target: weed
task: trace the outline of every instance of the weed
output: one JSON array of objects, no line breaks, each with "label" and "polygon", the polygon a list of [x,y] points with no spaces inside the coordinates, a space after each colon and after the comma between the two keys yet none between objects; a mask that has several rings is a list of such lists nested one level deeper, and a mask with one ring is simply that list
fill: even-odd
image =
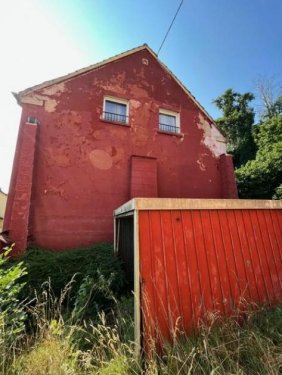
[{"label": "weed", "polygon": [[[198,332],[187,336],[178,329],[173,335],[173,343],[165,343],[161,352],[154,347],[148,356],[142,356],[142,362],[136,355],[136,349],[133,339],[133,295],[119,297],[112,286],[115,282],[115,267],[105,270],[97,264],[95,271],[80,275],[80,282],[77,284],[76,269],[69,265],[66,285],[62,285],[62,278],[55,279],[55,286],[53,290],[53,269],[50,277],[32,294],[32,301],[26,301],[24,310],[17,296],[22,288],[22,278],[26,276],[26,281],[32,280],[37,271],[32,276],[24,275],[23,263],[17,263],[5,268],[7,260],[1,257],[0,268],[0,297],[4,303],[0,307],[1,325],[0,338],[5,344],[0,346],[2,374],[9,375],[120,375],[145,373],[149,375],[192,374],[267,374],[274,375],[282,371],[282,305],[269,309],[263,308],[257,312],[251,310],[245,314],[245,320],[231,319],[224,319],[216,314],[209,316],[208,325],[203,324]],[[23,322],[28,317],[30,323],[28,331],[24,330]],[[38,263],[33,252],[30,271]],[[11,323],[7,318],[7,311],[12,316]],[[37,285],[32,281],[29,287]],[[71,255],[71,259],[77,259],[75,255]],[[17,335],[21,337],[20,343]]]},{"label": "weed", "polygon": [[8,257],[13,248],[10,248],[0,255],[0,369],[4,370],[13,354],[17,349],[17,345],[24,333],[25,327],[26,314],[24,311],[23,303],[20,303],[18,296],[24,285],[20,280],[26,273],[25,269],[22,262],[16,264],[11,267],[7,267]]}]

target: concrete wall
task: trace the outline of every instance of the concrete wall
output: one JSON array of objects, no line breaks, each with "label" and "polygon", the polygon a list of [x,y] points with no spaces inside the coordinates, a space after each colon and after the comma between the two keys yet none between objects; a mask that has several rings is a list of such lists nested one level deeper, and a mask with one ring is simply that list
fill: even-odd
[{"label": "concrete wall", "polygon": [[[15,189],[19,176],[18,160],[22,158],[20,146],[26,127],[27,116],[35,116],[38,122],[34,153],[34,166],[29,176],[31,183],[24,196],[30,210],[26,218],[26,226],[30,240],[43,246],[58,249],[83,245],[96,242],[113,240],[113,230],[112,215],[113,210],[132,197],[131,191],[140,191],[132,179],[132,156],[150,158],[156,162],[156,185],[153,189],[155,194],[160,197],[207,198],[234,198],[237,192],[227,188],[225,175],[234,180],[233,166],[228,163],[220,161],[220,155],[225,153],[225,145],[223,137],[211,122],[149,52],[145,49],[77,77],[34,92],[22,100],[23,110],[10,193],[9,213],[5,225],[7,229],[17,225],[10,222],[13,209]],[[101,120],[103,108],[103,99],[106,94],[129,101],[129,126],[119,125]],[[181,134],[174,135],[159,132],[158,125],[159,108],[180,112]],[[32,157],[25,159],[26,163],[33,163]],[[151,175],[151,184],[155,177]],[[32,137],[34,143],[35,133]]]}]

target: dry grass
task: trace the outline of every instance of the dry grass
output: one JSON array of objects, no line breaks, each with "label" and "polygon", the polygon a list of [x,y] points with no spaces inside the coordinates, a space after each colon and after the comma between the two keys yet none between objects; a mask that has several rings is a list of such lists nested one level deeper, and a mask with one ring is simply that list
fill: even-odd
[{"label": "dry grass", "polygon": [[46,323],[35,341],[27,347],[21,355],[15,357],[12,364],[6,374],[11,375],[65,375],[80,374],[119,375],[145,373],[150,375],[165,374],[215,374],[279,374],[282,369],[282,305],[270,310],[263,310],[258,313],[251,313],[244,324],[239,324],[234,321],[230,320],[218,326],[216,320],[212,328],[203,327],[200,333],[192,337],[179,337],[172,345],[166,345],[161,356],[154,350],[149,357],[142,362],[136,358],[134,343],[128,340],[124,341],[120,333],[125,330],[121,325],[128,324],[125,320],[117,320],[109,325],[105,315],[101,313],[99,322],[95,324],[74,325],[70,326],[63,321],[53,321]]},{"label": "dry grass", "polygon": [[77,365],[76,351],[72,347],[68,341],[64,339],[62,340],[57,337],[50,336],[39,342],[28,352],[16,358],[9,371],[9,374],[20,375],[67,375],[75,375],[81,373]]},{"label": "dry grass", "polygon": [[[104,277],[96,277],[95,287],[99,297],[106,297],[111,302],[108,306],[114,306],[114,311],[105,313],[97,313],[101,308],[90,309],[93,321],[85,320],[85,310],[91,306],[90,301],[93,289],[94,281],[87,276],[83,279],[75,294],[75,300],[69,305],[69,297],[75,279],[71,279],[59,295],[52,290],[50,283],[44,283],[45,287],[41,291],[39,296],[36,292],[34,301],[26,300],[20,302],[17,297],[21,288],[19,280],[25,270],[19,264],[7,271],[4,267],[0,268],[2,287],[1,297],[5,304],[0,305],[0,375],[123,375],[130,374],[166,375],[209,374],[217,375],[234,374],[268,374],[272,375],[282,373],[282,305],[271,309],[263,308],[256,313],[251,305],[250,311],[245,314],[245,320],[229,319],[224,322],[217,314],[209,316],[209,325],[203,325],[201,330],[195,335],[186,336],[178,330],[172,331],[173,342],[165,344],[161,353],[154,349],[147,355],[136,356],[136,349],[133,340],[133,296],[116,301],[109,284],[109,280]],[[2,265],[7,261],[2,259]]]},{"label": "dry grass", "polygon": [[243,323],[239,324],[237,319],[229,319],[224,322],[216,315],[210,320],[211,326],[204,325],[197,335],[187,337],[183,334],[179,333],[172,344],[165,345],[161,355],[155,350],[151,351],[150,356],[137,358],[132,335],[133,330],[132,309],[132,297],[116,302],[115,311],[106,315],[102,312],[94,322],[73,319],[76,314],[62,312],[63,301],[68,295],[72,282],[70,282],[63,291],[59,299],[54,295],[49,284],[40,296],[36,295],[36,303],[30,305],[28,311],[30,324],[29,331],[24,336],[19,345],[18,341],[4,353],[2,360],[6,367],[2,371],[2,375],[117,375],[135,374],[164,375],[211,374],[215,375],[236,374],[279,374],[282,370],[282,305],[271,309],[262,309],[258,312],[250,311]]},{"label": "dry grass", "polygon": [[247,319],[243,324],[239,324],[236,320],[228,320],[218,325],[216,320],[212,328],[204,326],[199,334],[189,338],[185,337],[177,340],[173,345],[169,345],[165,348],[163,356],[155,361],[159,363],[159,374],[166,374],[274,374],[278,374],[282,369],[282,308],[278,307],[269,311],[263,310],[258,313],[250,313]]}]

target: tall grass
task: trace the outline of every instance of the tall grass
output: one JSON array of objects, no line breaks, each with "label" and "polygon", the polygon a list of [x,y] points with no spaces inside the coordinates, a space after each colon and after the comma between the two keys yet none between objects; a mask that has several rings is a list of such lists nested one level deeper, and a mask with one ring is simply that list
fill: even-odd
[{"label": "tall grass", "polygon": [[[139,363],[135,355],[135,348],[132,335],[134,325],[131,316],[133,298],[124,298],[119,301],[115,300],[115,309],[106,315],[104,312],[99,313],[94,322],[79,319],[77,314],[65,314],[63,303],[68,294],[71,287],[71,282],[67,285],[59,299],[55,296],[49,283],[45,283],[46,288],[40,295],[36,294],[36,303],[28,308],[29,318],[32,322],[33,329],[27,334],[22,342],[22,350],[9,361],[10,365],[3,374],[14,375],[30,374],[34,375],[81,374],[138,374],[141,370]],[[130,312],[126,319],[123,316]]]},{"label": "tall grass", "polygon": [[24,286],[24,284],[20,279],[27,273],[21,262],[10,267],[8,265],[8,256],[12,249],[8,249],[0,254],[0,371],[3,371],[9,363],[8,359],[17,352],[19,340],[24,336],[26,314],[24,310],[24,303],[19,301],[19,294]]},{"label": "tall grass", "polygon": [[224,321],[215,319],[211,327],[203,326],[198,334],[188,337],[183,336],[182,338],[178,339],[171,345],[165,346],[163,357],[154,359],[159,365],[159,373],[164,374],[278,374],[282,367],[282,305],[272,309],[262,309],[256,312],[250,312],[243,323],[231,319]]},{"label": "tall grass", "polygon": [[[282,370],[282,305],[270,309],[263,308],[259,311],[250,310],[243,321],[229,319],[224,322],[215,314],[209,326],[203,325],[199,332],[188,337],[184,334],[172,335],[175,339],[172,343],[166,343],[161,353],[154,349],[146,356],[143,352],[137,357],[133,334],[134,330],[133,313],[133,296],[117,297],[111,289],[111,280],[96,272],[95,277],[95,289],[100,300],[102,293],[111,302],[104,311],[100,307],[100,313],[94,308],[92,317],[90,312],[95,301],[92,297],[93,283],[85,274],[79,286],[75,284],[76,294],[71,293],[76,279],[72,278],[59,293],[52,288],[52,281],[47,281],[35,291],[32,303],[29,299],[23,303],[17,297],[23,286],[20,279],[26,272],[22,264],[13,265],[9,272],[0,267],[0,275],[7,275],[5,287],[2,278],[2,294],[6,296],[6,310],[0,308],[2,315],[0,331],[0,343],[6,342],[10,345],[1,345],[1,375],[114,375],[137,374],[159,375],[180,374],[279,374]],[[11,307],[19,313],[18,317],[21,324],[10,325],[9,314],[13,317]],[[11,302],[4,291],[8,284],[11,289]],[[67,309],[70,294],[74,299]],[[15,333],[20,326],[18,334],[9,336],[9,332]]]},{"label": "tall grass", "polygon": [[240,324],[234,320],[221,321],[219,325],[216,319],[212,327],[203,326],[199,333],[189,337],[183,335],[170,344],[165,345],[161,355],[155,350],[146,357],[136,357],[135,345],[128,332],[133,329],[133,322],[126,313],[131,299],[127,299],[120,303],[116,302],[116,307],[112,314],[101,313],[96,323],[66,320],[56,310],[53,317],[51,312],[44,318],[45,302],[39,300],[35,308],[36,319],[40,318],[38,322],[37,330],[32,337],[27,338],[21,354],[15,356],[7,372],[8,375],[32,375],[89,374],[109,375],[138,374],[145,373],[151,375],[168,374],[278,374],[282,369],[282,306],[250,313],[244,322]]}]

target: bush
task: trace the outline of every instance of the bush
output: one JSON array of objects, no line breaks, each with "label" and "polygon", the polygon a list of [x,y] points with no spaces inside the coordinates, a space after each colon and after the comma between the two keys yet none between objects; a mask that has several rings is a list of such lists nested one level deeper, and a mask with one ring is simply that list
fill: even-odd
[{"label": "bush", "polygon": [[27,249],[20,260],[25,267],[27,272],[23,279],[26,284],[21,294],[22,298],[34,299],[35,291],[40,294],[46,287],[46,282],[49,281],[54,297],[60,298],[62,292],[68,283],[73,279],[72,286],[69,290],[68,299],[63,303],[71,309],[76,307],[76,313],[85,307],[84,312],[91,314],[92,318],[98,311],[110,308],[113,296],[118,296],[122,293],[125,279],[120,262],[113,250],[112,245],[106,244],[101,244],[88,247],[60,252],[55,252],[34,247]]},{"label": "bush", "polygon": [[280,186],[282,179],[282,115],[278,116],[275,116],[265,121],[256,128],[255,139],[258,149],[255,160],[250,160],[244,165],[239,168],[235,171],[237,182],[238,190],[240,198],[263,199],[281,199],[281,190]]},{"label": "bush", "polygon": [[282,198],[282,184],[281,184],[275,189],[275,193],[272,198],[272,199],[277,200],[281,200]]}]

